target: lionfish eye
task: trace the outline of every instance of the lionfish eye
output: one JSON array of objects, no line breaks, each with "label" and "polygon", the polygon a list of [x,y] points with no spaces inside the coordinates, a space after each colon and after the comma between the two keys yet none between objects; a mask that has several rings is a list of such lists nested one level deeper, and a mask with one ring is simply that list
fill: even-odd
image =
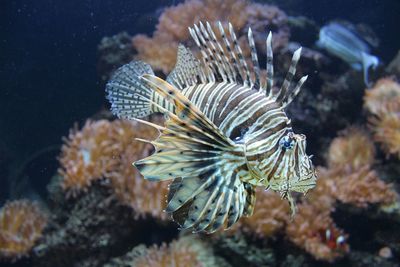
[{"label": "lionfish eye", "polygon": [[282,137],[280,141],[279,140],[279,144],[282,148],[287,149],[292,149],[294,145],[294,141],[293,138],[287,135],[283,137]]}]

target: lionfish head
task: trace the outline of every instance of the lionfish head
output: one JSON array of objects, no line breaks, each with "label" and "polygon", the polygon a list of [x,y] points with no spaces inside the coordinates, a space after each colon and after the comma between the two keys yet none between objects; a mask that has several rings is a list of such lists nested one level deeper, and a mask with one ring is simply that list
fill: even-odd
[{"label": "lionfish head", "polygon": [[280,139],[276,141],[276,149],[266,165],[265,159],[260,158],[252,163],[248,162],[249,169],[252,175],[258,181],[258,185],[262,184],[280,193],[283,198],[288,198],[290,192],[294,191],[306,194],[305,193],[316,185],[316,172],[311,160],[312,156],[306,155],[306,136],[302,134],[296,134],[291,131],[287,131]]},{"label": "lionfish head", "polygon": [[285,199],[290,191],[305,193],[316,185],[316,172],[311,160],[312,156],[306,155],[306,136],[302,134],[294,134],[293,132],[289,132],[279,140],[279,149],[281,150],[279,162],[275,171],[272,176],[269,184],[272,190],[279,192]]}]

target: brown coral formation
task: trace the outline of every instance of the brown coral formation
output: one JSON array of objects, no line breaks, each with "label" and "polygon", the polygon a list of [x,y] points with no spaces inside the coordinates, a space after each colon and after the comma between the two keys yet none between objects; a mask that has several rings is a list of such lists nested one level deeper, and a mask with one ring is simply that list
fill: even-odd
[{"label": "brown coral formation", "polygon": [[153,149],[152,145],[135,140],[135,138],[149,139],[151,140],[157,138],[158,132],[154,129],[145,125],[130,121],[119,120],[111,121],[101,120],[94,122],[88,121],[80,131],[75,128],[70,134],[62,148],[62,153],[60,159],[61,167],[59,172],[63,177],[62,186],[68,195],[75,195],[79,192],[87,189],[93,181],[105,178],[109,179],[111,187],[117,198],[122,204],[127,205],[134,209],[137,216],[143,216],[149,214],[164,219],[167,217],[163,212],[167,190],[167,183],[155,183],[144,180],[140,174],[132,164],[136,160],[143,158],[149,155]]},{"label": "brown coral formation", "polygon": [[155,245],[151,247],[147,250],[145,254],[137,258],[134,262],[134,266],[140,267],[144,266],[165,267],[200,267],[205,266],[200,256],[199,258],[201,252],[196,249],[193,245],[183,241],[179,240],[178,241],[174,241],[169,244],[168,245],[164,243],[160,246]]},{"label": "brown coral formation", "polygon": [[342,256],[349,251],[349,246],[345,243],[346,235],[339,229],[338,229],[330,216],[329,210],[322,212],[313,205],[307,204],[303,204],[299,206],[299,210],[291,224],[286,228],[286,232],[291,241],[311,254],[317,259],[332,262],[337,258]]},{"label": "brown coral formation", "polygon": [[367,165],[373,164],[375,151],[373,143],[366,132],[366,131],[356,127],[351,127],[340,133],[339,137],[335,138],[332,142],[329,148],[328,157],[328,164],[330,168],[341,169],[355,170]]},{"label": "brown coral formation", "polygon": [[374,140],[381,144],[382,149],[386,152],[387,155],[394,155],[400,158],[400,84],[392,79],[390,78],[381,78],[371,90],[367,90],[364,97],[364,105],[371,115],[369,118],[369,125],[373,133]]},{"label": "brown coral formation", "polygon": [[[133,45],[138,53],[137,58],[145,61],[152,65],[154,69],[167,73],[171,71],[176,61],[176,52],[179,43],[186,43],[190,40],[187,28],[200,21],[200,20],[213,22],[220,21],[224,24],[231,22],[235,30],[238,34],[239,42],[242,44],[247,36],[247,28],[251,26],[255,38],[256,46],[265,47],[266,30],[272,30],[274,34],[274,48],[279,49],[285,46],[288,41],[290,33],[286,22],[287,18],[284,12],[274,6],[261,4],[249,3],[243,0],[219,0],[215,1],[209,0],[202,1],[196,0],[189,0],[176,6],[167,8],[161,16],[155,32],[151,38],[141,34],[133,37]],[[260,49],[261,52],[266,49]]]},{"label": "brown coral formation", "polygon": [[397,199],[397,195],[390,185],[382,181],[374,170],[372,170],[367,166],[366,166],[358,170],[350,173],[342,172],[331,172],[330,179],[333,179],[337,188],[334,192],[335,198],[344,203],[348,203],[361,208],[366,208],[369,204],[389,205],[394,203]]},{"label": "brown coral formation", "polygon": [[0,258],[1,258],[13,261],[23,256],[27,256],[37,241],[41,236],[44,228],[47,222],[47,216],[39,209],[38,205],[27,200],[17,200],[6,203],[0,211]]},{"label": "brown coral formation", "polygon": [[376,116],[370,116],[369,121],[370,127],[373,133],[374,140],[381,144],[382,149],[386,152],[387,155],[394,155],[398,158],[400,158],[400,101],[397,103],[382,104],[384,108],[377,113]]},{"label": "brown coral formation", "polygon": [[115,132],[111,126],[111,122],[104,120],[94,122],[89,120],[80,131],[76,126],[70,131],[68,138],[64,138],[64,144],[61,149],[61,154],[59,159],[61,167],[59,172],[63,178],[62,183],[62,188],[66,191],[68,196],[75,196],[79,191],[86,190],[93,181],[101,178],[115,168],[118,163],[116,159],[118,147],[115,143]]},{"label": "brown coral formation", "polygon": [[383,78],[378,80],[374,86],[374,87],[370,89],[365,91],[364,102],[364,107],[371,113],[376,115],[385,110],[386,105],[393,105],[389,103],[400,103],[400,84],[390,78]]},{"label": "brown coral formation", "polygon": [[354,127],[352,127],[342,132],[341,136],[334,139],[331,144],[329,149],[328,162],[329,169],[320,169],[322,177],[327,177],[334,182],[335,190],[330,191],[333,197],[345,203],[349,203],[359,207],[367,207],[368,204],[390,204],[395,202],[397,195],[391,186],[382,181],[372,169],[372,165],[374,161],[374,147],[368,136],[364,131]]},{"label": "brown coral formation", "polygon": [[289,219],[290,215],[290,209],[289,205],[286,201],[281,199],[279,195],[271,191],[266,192],[261,188],[257,188],[256,193],[256,202],[253,215],[249,217],[243,218],[239,223],[239,227],[245,231],[250,232],[261,238],[269,237],[273,235],[278,231],[284,228]]},{"label": "brown coral formation", "polygon": [[374,146],[366,131],[355,127],[350,127],[333,140],[329,149],[328,160],[329,168],[317,167],[318,178],[316,187],[304,198],[299,206],[293,220],[289,218],[289,208],[286,202],[282,202],[278,195],[258,189],[256,205],[253,216],[240,220],[239,226],[242,230],[263,238],[273,236],[278,230],[285,230],[288,239],[312,255],[317,259],[332,262],[336,259],[345,255],[349,250],[349,246],[346,242],[348,236],[336,226],[330,214],[335,210],[336,201],[350,204],[360,208],[364,208],[371,204],[386,205],[394,203],[397,199],[397,195],[391,186],[382,181],[371,167],[374,162]]}]

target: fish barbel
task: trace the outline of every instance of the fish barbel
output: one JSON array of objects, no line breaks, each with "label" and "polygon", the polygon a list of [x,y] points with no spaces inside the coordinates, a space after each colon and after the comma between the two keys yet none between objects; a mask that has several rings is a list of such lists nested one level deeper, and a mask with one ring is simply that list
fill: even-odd
[{"label": "fish barbel", "polygon": [[[248,32],[248,39],[251,52],[251,64],[246,62],[231,24],[227,35],[221,23],[217,25],[220,36],[219,40],[209,22],[194,25],[189,31],[201,54],[200,61],[184,45],[179,45],[176,66],[166,80],[156,77],[148,64],[140,61],[134,61],[118,69],[106,86],[107,96],[111,103],[112,112],[121,118],[136,120],[158,129],[161,134],[156,141],[140,140],[154,145],[156,153],[133,164],[146,179],[153,181],[172,180],[166,210],[184,229],[191,228],[195,232],[204,232],[211,233],[222,228],[229,228],[243,216],[250,216],[253,212],[255,201],[255,186],[262,186],[278,192],[291,203],[292,211],[296,210],[291,191],[305,193],[316,185],[316,174],[310,158],[306,153],[306,136],[293,132],[289,118],[286,116],[285,109],[299,92],[307,76],[302,77],[294,88],[290,87],[300,55],[301,48],[294,53],[288,73],[280,89],[273,91],[273,72],[272,33],[270,32],[266,41],[266,52],[267,58],[265,79],[261,79],[259,64],[251,28]],[[155,112],[161,112],[168,118],[163,127],[140,119]]]}]

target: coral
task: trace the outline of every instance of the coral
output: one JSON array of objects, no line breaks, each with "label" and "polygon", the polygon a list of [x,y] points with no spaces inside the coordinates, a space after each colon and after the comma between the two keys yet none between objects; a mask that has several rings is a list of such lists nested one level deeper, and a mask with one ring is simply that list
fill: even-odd
[{"label": "coral", "polygon": [[400,158],[400,84],[390,78],[381,78],[371,90],[367,90],[364,97],[364,107],[372,114],[369,118],[369,125],[374,135],[374,140],[380,143],[383,149],[388,155],[393,154]]},{"label": "coral", "polygon": [[61,155],[59,159],[61,167],[58,172],[63,176],[62,185],[68,196],[75,196],[79,191],[86,190],[94,180],[100,179],[106,174],[115,168],[118,163],[115,157],[119,155],[120,150],[113,137],[116,133],[111,126],[111,122],[104,120],[94,122],[89,120],[85,124],[79,132],[76,125],[70,132],[68,138],[64,138],[64,144],[61,149]]},{"label": "coral", "polygon": [[365,91],[364,100],[364,107],[371,113],[377,115],[387,110],[385,108],[393,104],[389,103],[395,103],[400,104],[400,84],[390,78],[382,78],[376,82],[373,88]]},{"label": "coral", "polygon": [[253,215],[252,216],[243,218],[240,222],[239,225],[244,231],[252,233],[261,238],[269,237],[273,235],[284,227],[289,219],[290,209],[289,205],[286,201],[282,200],[279,195],[271,191],[266,192],[261,188],[256,188],[256,202]]},{"label": "coral", "polygon": [[[51,219],[47,228],[46,233],[34,249],[35,252],[34,257],[35,266],[47,267],[54,266],[62,267],[73,266],[84,266],[81,262],[93,259],[98,263],[89,266],[100,266],[117,251],[122,250],[121,244],[125,242],[128,243],[135,239],[138,239],[143,230],[134,219],[132,212],[128,207],[122,206],[113,198],[113,194],[110,189],[100,183],[100,181],[95,181],[85,194],[81,194],[74,198],[67,199],[54,196],[50,198],[60,202],[52,203]],[[53,194],[57,194],[64,195],[64,191],[60,188],[51,192]]]},{"label": "coral", "polygon": [[389,155],[391,154],[397,156],[395,157],[400,158],[400,97],[399,102],[395,103],[394,102],[390,103],[382,104],[382,109],[374,116],[369,117],[369,126],[373,132],[373,136],[374,140],[380,143],[384,151]]},{"label": "coral", "polygon": [[333,192],[333,196],[338,200],[344,203],[348,203],[361,208],[365,208],[370,204],[391,205],[397,200],[397,194],[390,185],[382,181],[378,176],[375,171],[371,170],[369,166],[364,166],[364,167],[352,172],[333,170],[325,172],[328,178],[334,181],[336,188]]},{"label": "coral", "polygon": [[159,218],[164,220],[167,219],[167,214],[163,210],[165,209],[166,199],[165,197],[168,191],[168,182],[151,182],[144,179],[137,170],[137,169],[132,166],[132,162],[139,159],[138,154],[134,151],[141,151],[142,155],[149,152],[149,144],[140,143],[136,140],[137,146],[132,149],[127,149],[125,153],[121,156],[120,165],[107,177],[110,179],[113,190],[118,199],[121,203],[134,209],[136,217],[143,217],[149,214],[155,218]]},{"label": "coral", "polygon": [[135,138],[155,139],[158,134],[157,130],[145,125],[136,122],[121,120],[116,120],[111,122],[104,120],[94,122],[88,121],[83,128],[79,131],[75,128],[70,134],[69,138],[65,140],[60,159],[61,167],[59,173],[63,176],[62,185],[63,189],[67,191],[67,194],[76,196],[79,191],[86,190],[93,181],[103,178],[109,179],[110,185],[119,201],[123,204],[129,206],[135,210],[137,216],[143,216],[148,213],[159,218],[166,219],[166,215],[163,212],[165,200],[164,198],[167,193],[167,183],[155,183],[144,180],[136,168],[132,166],[133,162],[149,155],[153,149],[152,145],[135,140]]},{"label": "coral", "polygon": [[349,251],[349,246],[345,243],[346,237],[342,230],[338,229],[335,225],[329,211],[322,212],[315,209],[315,206],[308,204],[303,204],[298,207],[298,212],[291,223],[286,227],[287,236],[291,241],[311,254],[317,259],[332,262],[337,258],[342,256]]},{"label": "coral", "polygon": [[0,258],[1,258],[13,261],[23,256],[27,256],[37,241],[42,236],[42,232],[47,223],[47,217],[43,211],[41,211],[38,205],[27,200],[15,200],[5,204],[0,211]]},{"label": "coral", "polygon": [[[274,31],[274,48],[279,49],[285,46],[288,41],[290,33],[286,23],[287,18],[284,12],[274,6],[250,3],[243,0],[220,0],[216,1],[208,0],[203,1],[195,0],[189,0],[176,6],[165,9],[164,13],[160,16],[158,25],[152,37],[148,37],[142,34],[138,35],[133,38],[133,45],[138,52],[137,58],[145,61],[152,65],[155,70],[160,70],[166,73],[170,72],[175,64],[176,60],[176,54],[178,43],[184,43],[189,42],[189,33],[187,28],[200,20],[213,22],[220,21],[225,23],[229,21],[238,33],[239,42],[244,43],[248,27],[252,27],[255,38],[256,46],[265,47],[266,29]],[[249,52],[247,49],[243,49],[245,54]],[[264,48],[259,51],[264,52]]]},{"label": "coral", "polygon": [[172,242],[168,245],[164,243],[160,246],[154,245],[148,249],[145,253],[134,260],[131,266],[144,267],[144,266],[165,267],[181,267],[186,266],[190,267],[213,266],[220,266],[216,262],[211,250],[205,246],[206,245],[199,240],[191,237],[184,237]]},{"label": "coral", "polygon": [[269,246],[260,246],[256,243],[252,242],[254,240],[248,238],[239,231],[235,231],[234,234],[227,232],[217,235],[212,239],[215,251],[219,254],[226,258],[228,262],[233,266],[277,266],[277,258],[275,254],[273,249]]},{"label": "coral", "polygon": [[331,168],[347,169],[352,170],[356,170],[364,166],[373,164],[374,159],[375,151],[373,142],[370,139],[366,131],[356,127],[350,127],[340,133],[340,136],[335,138],[331,143],[329,148],[328,157],[328,166]]}]

